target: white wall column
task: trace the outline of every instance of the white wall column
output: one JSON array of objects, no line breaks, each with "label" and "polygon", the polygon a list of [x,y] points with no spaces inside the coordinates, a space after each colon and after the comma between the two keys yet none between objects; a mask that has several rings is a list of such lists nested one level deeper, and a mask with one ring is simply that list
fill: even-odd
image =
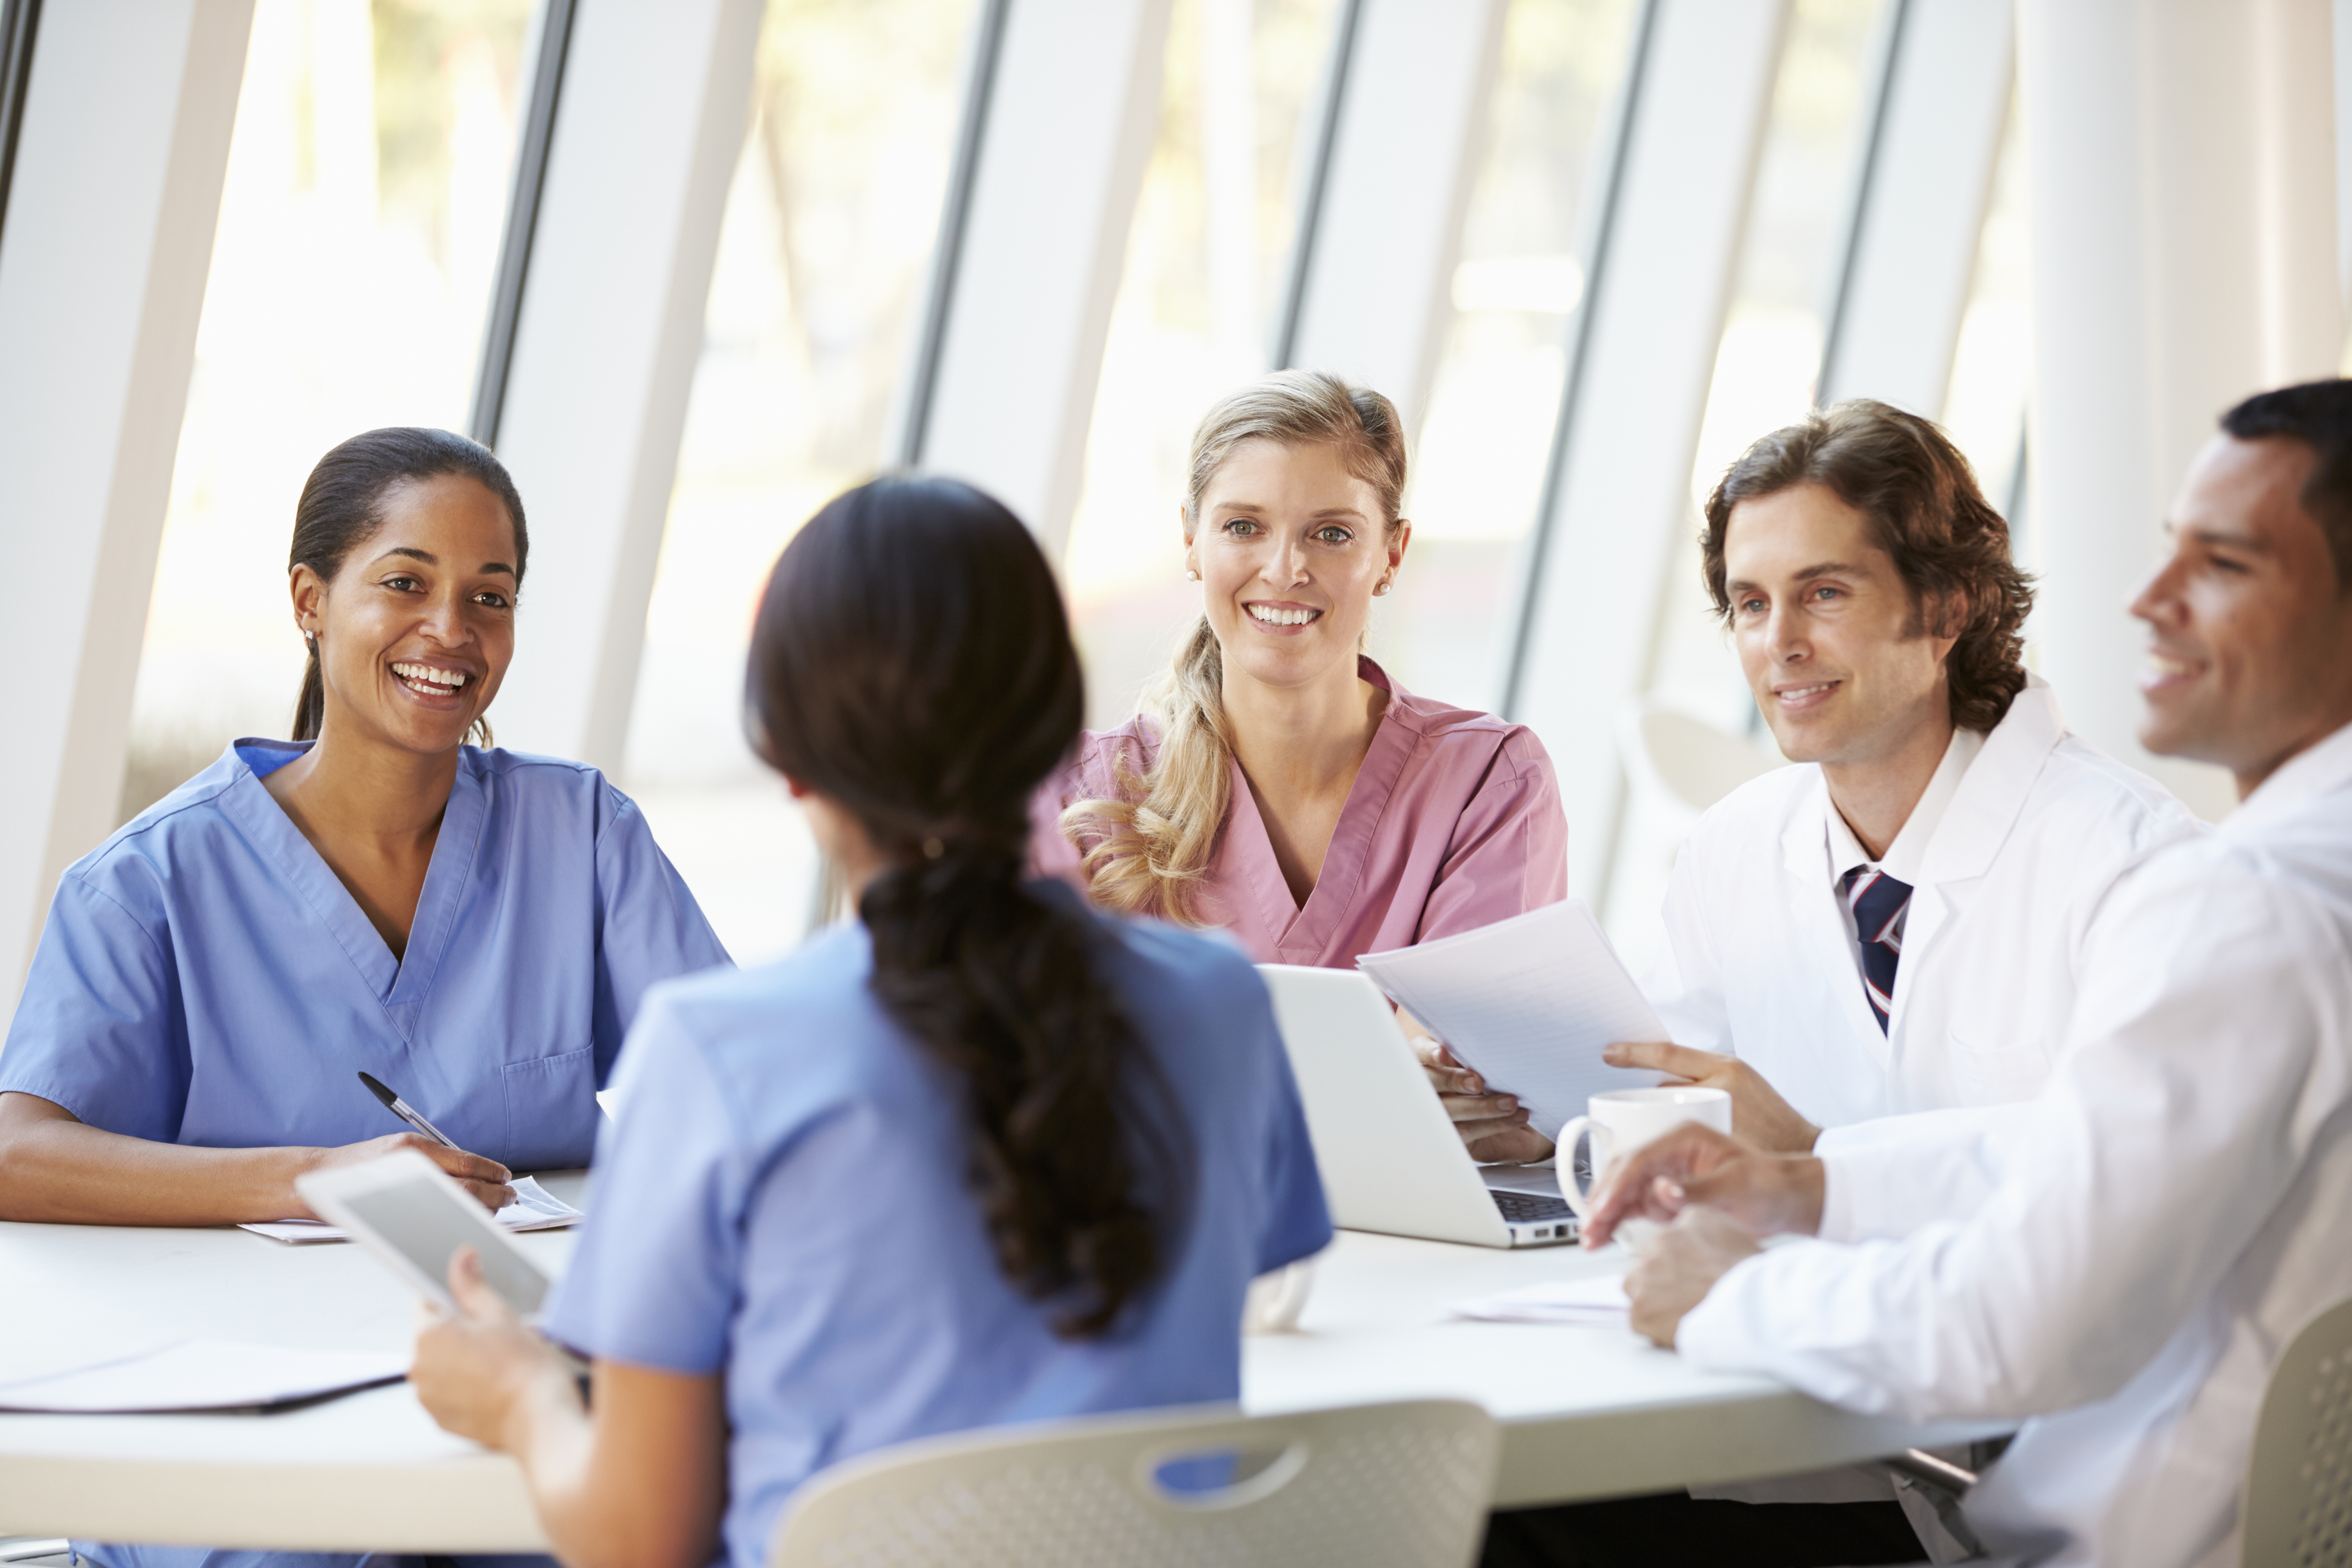
[{"label": "white wall column", "polygon": [[1643,60],[1637,58],[1613,205],[1591,259],[1581,353],[1571,363],[1551,495],[1539,531],[1509,715],[1535,726],[1559,767],[1570,829],[1570,889],[1597,905],[1604,903],[1625,786],[1614,733],[1621,706],[1644,688],[1664,575],[1692,518],[1691,482],[1697,438],[1738,260],[1789,6],[1786,0],[1654,0]]},{"label": "white wall column", "polygon": [[918,348],[930,373],[915,377],[920,393],[903,416],[912,435],[900,444],[923,468],[964,478],[999,498],[1038,533],[1050,559],[1059,559],[1078,494],[1102,357],[1137,198],[1157,125],[1171,0],[1013,0],[1003,20],[964,203],[960,246],[938,259],[949,289],[937,337]]},{"label": "white wall column", "polygon": [[500,744],[583,760],[610,771],[619,766],[635,691],[646,611],[672,488],[727,191],[746,132],[760,21],[761,0],[669,0],[662,5],[581,5],[572,27],[499,426],[499,453],[512,471],[529,514],[532,540],[514,661],[491,714]]},{"label": "white wall column", "polygon": [[1832,310],[1819,396],[1823,405],[1860,395],[1874,397],[1934,418],[1943,409],[2011,100],[2015,15],[2010,5],[1979,0],[1893,0],[1880,103],[1855,189],[1847,257]]},{"label": "white wall column", "polygon": [[2161,521],[2189,463],[2230,404],[2262,388],[2335,374],[2340,341],[2330,0],[2026,0],[2021,10],[2019,62],[2031,203],[2034,340],[2032,514],[2041,538],[2042,600],[2030,629],[2074,727],[2110,752],[2151,766],[2201,809],[2226,807],[2230,795],[2217,770],[2149,763],[2134,742],[2139,707],[2133,683],[2145,638],[2125,607],[2158,549]]},{"label": "white wall column", "polygon": [[11,1014],[58,873],[111,830],[123,773],[130,711],[249,34],[252,0],[126,0],[115,5],[47,5],[40,20],[0,257],[0,536],[21,584],[12,609],[14,641],[37,652],[38,678],[12,683],[6,722],[10,766],[0,770],[0,1019]]},{"label": "white wall column", "polygon": [[1286,362],[1299,368],[1328,370],[1389,395],[1399,405],[1409,436],[1419,430],[1452,311],[1450,291],[1477,160],[1489,126],[1505,8],[1503,0],[1362,0],[1349,59],[1345,60],[1318,205],[1300,215],[1303,267]]}]

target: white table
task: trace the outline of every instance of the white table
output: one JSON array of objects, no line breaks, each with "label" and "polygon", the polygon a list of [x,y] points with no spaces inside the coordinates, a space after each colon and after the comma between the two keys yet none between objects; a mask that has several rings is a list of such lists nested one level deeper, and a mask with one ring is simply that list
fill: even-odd
[{"label": "white table", "polygon": [[[1299,1331],[1249,1341],[1244,1358],[1244,1405],[1264,1412],[1435,1394],[1475,1399],[1507,1425],[1498,1505],[1570,1500],[1801,1470],[1979,1434],[1978,1428],[1924,1428],[1838,1413],[1767,1381],[1703,1375],[1619,1329],[1472,1323],[1450,1318],[1446,1303],[1465,1296],[1613,1266],[1572,1248],[1509,1253],[1347,1232],[1324,1258]],[[320,1550],[524,1551],[545,1545],[511,1461],[437,1430],[403,1384],[269,1416],[0,1416],[0,1533]],[[0,1381],[181,1336],[349,1349],[404,1348],[412,1333],[415,1298],[355,1246],[289,1247],[234,1230],[127,1229],[0,1224]],[[551,1231],[516,1238],[553,1273],[569,1259],[572,1235]],[[562,1195],[577,1196],[577,1177],[547,1181]]]}]

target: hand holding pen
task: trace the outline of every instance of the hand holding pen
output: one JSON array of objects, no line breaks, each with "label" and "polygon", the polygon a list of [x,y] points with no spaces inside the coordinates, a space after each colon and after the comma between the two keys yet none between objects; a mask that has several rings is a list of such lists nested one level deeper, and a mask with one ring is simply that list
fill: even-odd
[{"label": "hand holding pen", "polygon": [[463,1151],[387,1086],[363,1070],[357,1075],[368,1090],[412,1130],[336,1149],[320,1150],[313,1169],[365,1162],[406,1147],[418,1150],[457,1181],[493,1214],[516,1201],[510,1171],[499,1163]]}]

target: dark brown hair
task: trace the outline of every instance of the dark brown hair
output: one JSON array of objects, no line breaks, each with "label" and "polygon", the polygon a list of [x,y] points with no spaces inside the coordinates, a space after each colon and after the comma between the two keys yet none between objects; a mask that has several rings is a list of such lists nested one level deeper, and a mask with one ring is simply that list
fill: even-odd
[{"label": "dark brown hair", "polygon": [[2301,442],[2314,449],[2317,460],[2298,498],[2303,510],[2319,525],[2327,542],[2341,590],[2352,593],[2352,380],[2336,378],[2276,389],[2252,395],[2229,410],[2221,419],[2221,429],[2236,439],[2287,438]]},{"label": "dark brown hair", "polygon": [[1960,727],[1985,732],[1997,725],[2025,682],[2021,628],[2034,601],[2032,579],[2013,563],[2007,522],[1984,497],[1966,458],[1934,422],[1874,400],[1856,399],[1833,405],[1759,438],[1731,465],[1707,499],[1702,545],[1705,580],[1717,615],[1728,621],[1734,611],[1726,585],[1725,550],[1728,526],[1736,506],[1804,484],[1820,484],[1864,514],[1922,613],[1928,599],[1965,605],[1966,616],[1946,663],[1951,718]]},{"label": "dark brown hair", "polygon": [[[499,500],[511,521],[517,588],[527,564],[528,539],[524,512],[516,487],[501,462],[486,447],[450,431],[422,427],[387,427],[369,431],[343,441],[320,459],[306,481],[299,500],[288,569],[308,565],[324,584],[332,582],[349,553],[381,528],[383,500],[395,486],[446,475],[461,475],[475,479]],[[323,718],[323,683],[320,648],[313,638],[297,703],[291,738],[298,742],[317,739]],[[492,743],[487,717],[474,726],[483,745]]]},{"label": "dark brown hair", "polygon": [[[927,1051],[966,1081],[971,1179],[1003,1274],[1021,1292],[1055,1309],[1055,1330],[1066,1337],[1101,1336],[1160,1271],[1189,1154],[1171,1094],[1105,971],[1114,935],[1076,899],[1024,888],[1031,796],[1076,742],[1083,711],[1082,675],[1055,578],[1029,531],[1003,506],[968,485],[938,478],[886,478],[845,493],[817,512],[786,548],[769,582],[754,626],[746,701],[755,746],[769,763],[850,813],[887,862],[858,902],[872,942],[874,995]],[[1156,1219],[1144,1194],[1164,1199]]]}]

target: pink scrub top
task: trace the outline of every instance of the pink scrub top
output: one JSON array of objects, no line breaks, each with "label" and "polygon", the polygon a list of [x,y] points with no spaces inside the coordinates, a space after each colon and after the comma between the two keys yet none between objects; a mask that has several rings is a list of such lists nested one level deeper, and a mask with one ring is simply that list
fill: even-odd
[{"label": "pink scrub top", "polygon": [[[1493,716],[1408,694],[1369,658],[1360,658],[1359,674],[1391,696],[1336,826],[1317,884],[1303,908],[1292,898],[1241,764],[1231,763],[1232,805],[1215,847],[1200,908],[1212,924],[1226,927],[1258,963],[1352,968],[1357,955],[1406,946],[1486,925],[1561,900],[1567,893],[1566,823],[1553,763],[1532,731]],[[1037,871],[1084,887],[1079,851],[1056,826],[1059,812],[1080,800],[1113,796],[1118,762],[1140,778],[1157,759],[1158,725],[1139,716],[1109,731],[1084,733],[1071,763],[1046,782],[1035,803],[1032,853]]]}]

